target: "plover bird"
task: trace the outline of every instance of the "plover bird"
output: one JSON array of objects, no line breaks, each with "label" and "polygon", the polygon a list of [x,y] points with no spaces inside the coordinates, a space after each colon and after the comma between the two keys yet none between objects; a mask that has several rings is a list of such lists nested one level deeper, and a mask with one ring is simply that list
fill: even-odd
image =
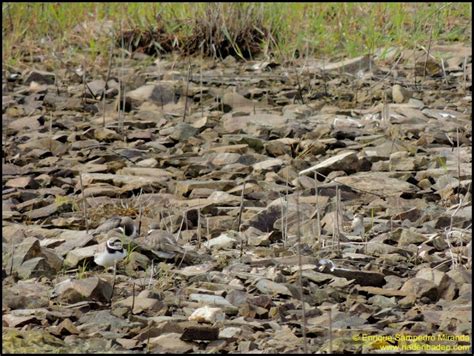
[{"label": "plover bird", "polygon": [[122,217],[121,220],[120,226],[118,227],[121,232],[126,236],[131,239],[137,238],[138,234],[138,229],[136,225],[130,217]]},{"label": "plover bird", "polygon": [[107,240],[104,251],[98,254],[94,258],[94,262],[98,265],[102,266],[106,268],[110,267],[115,266],[116,262],[120,261],[126,257],[127,253],[124,249],[121,240],[118,238],[112,238]]},{"label": "plover bird", "polygon": [[318,265],[317,269],[321,272],[326,272],[324,273],[332,272],[334,271],[336,267],[334,263],[329,259],[321,259],[318,261]]},{"label": "plover bird", "polygon": [[156,222],[154,222],[149,225],[149,229],[147,233],[147,235],[150,235],[153,231],[161,229],[160,228],[160,223]]},{"label": "plover bird", "polygon": [[152,229],[147,235],[134,240],[142,248],[149,250],[159,258],[182,260],[186,263],[194,263],[201,260],[206,257],[192,251],[187,250],[180,245],[173,234],[163,230],[158,230]]},{"label": "plover bird", "polygon": [[363,220],[364,219],[363,215],[359,214],[355,214],[351,225],[352,230],[352,234],[359,236],[361,236],[364,234],[365,230]]},{"label": "plover bird", "polygon": [[122,217],[114,216],[107,220],[99,226],[94,230],[93,235],[103,233],[107,233],[113,230],[117,229],[128,238],[133,239],[138,236],[138,229],[136,225],[133,220],[129,217]]}]

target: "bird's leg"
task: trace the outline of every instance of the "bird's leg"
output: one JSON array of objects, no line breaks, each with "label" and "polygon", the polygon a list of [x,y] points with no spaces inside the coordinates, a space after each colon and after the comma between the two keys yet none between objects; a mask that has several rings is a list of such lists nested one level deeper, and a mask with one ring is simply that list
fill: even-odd
[{"label": "bird's leg", "polygon": [[113,274],[112,288],[112,292],[110,297],[110,301],[112,301],[112,299],[114,292],[116,276],[116,271],[117,261],[114,261]]}]

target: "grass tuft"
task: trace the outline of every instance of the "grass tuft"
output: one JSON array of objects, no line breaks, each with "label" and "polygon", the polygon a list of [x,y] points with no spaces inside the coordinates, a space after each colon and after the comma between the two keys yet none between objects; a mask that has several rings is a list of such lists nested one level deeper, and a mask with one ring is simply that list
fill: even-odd
[{"label": "grass tuft", "polygon": [[238,58],[252,58],[260,53],[286,59],[301,57],[322,57],[353,56],[374,53],[375,49],[394,47],[414,48],[418,43],[427,43],[431,33],[433,41],[463,41],[469,44],[471,35],[472,7],[471,3],[444,3],[2,3],[3,64],[15,65],[26,57],[33,57],[42,51],[48,52],[52,49],[67,56],[78,52],[85,53],[92,61],[107,62],[107,55],[111,37],[115,38],[117,47],[121,42],[120,23],[124,22],[124,36],[126,48],[150,54],[165,53],[175,51],[183,55],[198,54],[223,58],[230,54]]}]

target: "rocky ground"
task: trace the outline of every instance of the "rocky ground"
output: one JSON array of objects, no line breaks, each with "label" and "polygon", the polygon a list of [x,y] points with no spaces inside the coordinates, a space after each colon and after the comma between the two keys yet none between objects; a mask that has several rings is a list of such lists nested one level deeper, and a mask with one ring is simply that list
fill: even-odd
[{"label": "rocky ground", "polygon": [[[137,54],[95,76],[71,63],[53,71],[44,58],[32,57],[28,69],[4,68],[2,88],[3,174],[2,282],[3,352],[227,352],[378,352],[386,347],[415,352],[451,347],[450,351],[467,352],[471,344],[472,274],[471,270],[472,48],[457,44],[401,52],[394,49],[378,56],[326,63],[309,59],[288,63],[261,60],[242,63],[229,56],[221,62],[164,58],[156,60]],[[120,233],[128,256],[117,265],[116,273],[94,264],[94,258],[115,231],[103,227],[112,217],[131,217],[140,234],[134,240]]]}]

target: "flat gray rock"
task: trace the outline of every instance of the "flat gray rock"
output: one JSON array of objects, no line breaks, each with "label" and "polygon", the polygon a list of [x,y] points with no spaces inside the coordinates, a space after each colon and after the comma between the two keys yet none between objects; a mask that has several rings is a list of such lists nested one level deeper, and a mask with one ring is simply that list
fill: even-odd
[{"label": "flat gray rock", "polygon": [[313,174],[315,172],[319,172],[326,175],[332,171],[342,170],[350,173],[356,171],[358,167],[358,159],[355,151],[347,151],[325,160],[320,163],[313,166],[309,168],[299,172],[299,175]]},{"label": "flat gray rock", "polygon": [[389,196],[404,193],[411,193],[415,192],[419,189],[414,185],[405,181],[390,177],[390,173],[378,172],[361,172],[348,176],[338,177],[334,179],[334,181],[362,191],[385,195],[385,196]]}]

